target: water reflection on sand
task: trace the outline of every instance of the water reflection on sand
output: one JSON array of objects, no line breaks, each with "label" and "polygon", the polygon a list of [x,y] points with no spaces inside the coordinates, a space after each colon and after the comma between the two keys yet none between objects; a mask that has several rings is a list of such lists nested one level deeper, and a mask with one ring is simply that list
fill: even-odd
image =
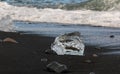
[{"label": "water reflection on sand", "polygon": [[[67,25],[61,24],[45,23],[31,23],[19,22],[15,22],[16,30],[20,32],[22,32],[26,34],[35,34],[39,35],[50,36],[55,37],[61,34],[67,33],[75,31],[79,31],[80,32],[84,42],[87,45],[91,45],[100,47],[104,48],[113,49],[120,49],[120,29],[118,28],[114,28],[98,27],[87,26],[77,25]],[[110,37],[112,35],[115,37]]]}]

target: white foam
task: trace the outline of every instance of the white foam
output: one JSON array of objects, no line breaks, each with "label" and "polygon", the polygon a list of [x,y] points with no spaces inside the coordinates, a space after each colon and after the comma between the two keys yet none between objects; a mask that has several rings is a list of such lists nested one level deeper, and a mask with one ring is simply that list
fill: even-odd
[{"label": "white foam", "polygon": [[115,27],[120,27],[120,12],[118,11],[104,11],[98,12],[100,11],[83,10],[76,10],[70,11],[58,9],[47,9],[49,8],[41,9],[32,8],[24,7],[18,7],[9,5],[6,3],[4,3],[0,2],[0,16],[5,15],[9,15],[15,20],[29,21],[38,22],[48,22],[57,23],[72,24],[89,24],[95,26],[100,26]]}]

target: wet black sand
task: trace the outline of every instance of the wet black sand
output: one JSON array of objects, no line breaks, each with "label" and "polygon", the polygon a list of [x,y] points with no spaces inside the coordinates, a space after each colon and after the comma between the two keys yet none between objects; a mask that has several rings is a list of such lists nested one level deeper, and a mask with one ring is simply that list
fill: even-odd
[{"label": "wet black sand", "polygon": [[[26,35],[18,33],[2,32],[0,32],[0,39],[3,39],[7,37],[10,37],[18,41],[19,42],[18,44],[5,42],[0,42],[0,74],[57,74],[55,73],[46,71],[46,65],[51,62],[54,61],[61,62],[59,63],[65,64],[67,65],[69,72],[65,73],[68,74],[90,74],[90,72],[94,72],[96,74],[119,74],[120,72],[120,55],[102,55],[99,53],[110,51],[115,51],[115,48],[114,50],[110,49],[96,49],[96,47],[95,46],[91,46],[87,45],[85,51],[85,56],[70,56],[64,55],[66,56],[60,56],[52,54],[47,54],[46,55],[45,50],[50,48],[50,44],[54,41],[54,37],[49,37],[34,35]],[[96,54],[99,56],[95,57],[91,56],[94,54]],[[41,59],[47,59],[47,61],[41,61]],[[85,62],[86,60],[90,60],[92,62]],[[65,74],[64,72],[63,74]]]}]

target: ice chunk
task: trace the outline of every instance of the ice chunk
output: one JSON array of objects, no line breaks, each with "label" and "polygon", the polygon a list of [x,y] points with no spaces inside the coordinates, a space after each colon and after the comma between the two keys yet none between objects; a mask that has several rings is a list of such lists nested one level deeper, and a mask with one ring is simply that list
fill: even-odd
[{"label": "ice chunk", "polygon": [[0,29],[1,31],[10,32],[15,32],[14,28],[13,21],[9,15],[7,15],[3,17],[0,19]]},{"label": "ice chunk", "polygon": [[85,46],[80,36],[80,33],[78,32],[73,32],[71,33],[66,34],[62,35],[61,35],[57,37],[56,38],[54,42],[51,46],[51,49],[54,51],[59,55],[83,55],[84,54],[84,50]]}]

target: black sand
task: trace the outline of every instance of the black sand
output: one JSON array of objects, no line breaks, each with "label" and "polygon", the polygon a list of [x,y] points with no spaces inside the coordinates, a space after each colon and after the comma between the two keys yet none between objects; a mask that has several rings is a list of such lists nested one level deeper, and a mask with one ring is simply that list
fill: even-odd
[{"label": "black sand", "polygon": [[[18,33],[12,33],[4,32],[0,32],[0,39],[3,39],[7,37],[10,37],[18,41],[19,42],[18,44],[5,42],[0,42],[0,74],[57,74],[53,72],[48,72],[46,69],[46,65],[51,62],[54,61],[61,62],[59,63],[66,64],[67,66],[69,71],[66,74],[103,74],[119,74],[120,72],[120,55],[103,55],[99,54],[102,52],[106,52],[110,50],[108,49],[96,49],[96,47],[92,46],[87,46],[85,50],[85,56],[70,56],[66,55],[64,56],[60,56],[53,54],[46,54],[45,51],[47,49],[49,49],[51,44],[54,40],[54,38],[50,37],[39,36],[35,35],[22,35]],[[97,54],[99,56],[94,56],[93,58],[93,54]],[[42,61],[42,59],[47,59],[47,61]],[[65,74],[64,72],[63,74]],[[112,52],[112,49],[111,50]],[[95,73],[92,73],[93,72]]]}]

